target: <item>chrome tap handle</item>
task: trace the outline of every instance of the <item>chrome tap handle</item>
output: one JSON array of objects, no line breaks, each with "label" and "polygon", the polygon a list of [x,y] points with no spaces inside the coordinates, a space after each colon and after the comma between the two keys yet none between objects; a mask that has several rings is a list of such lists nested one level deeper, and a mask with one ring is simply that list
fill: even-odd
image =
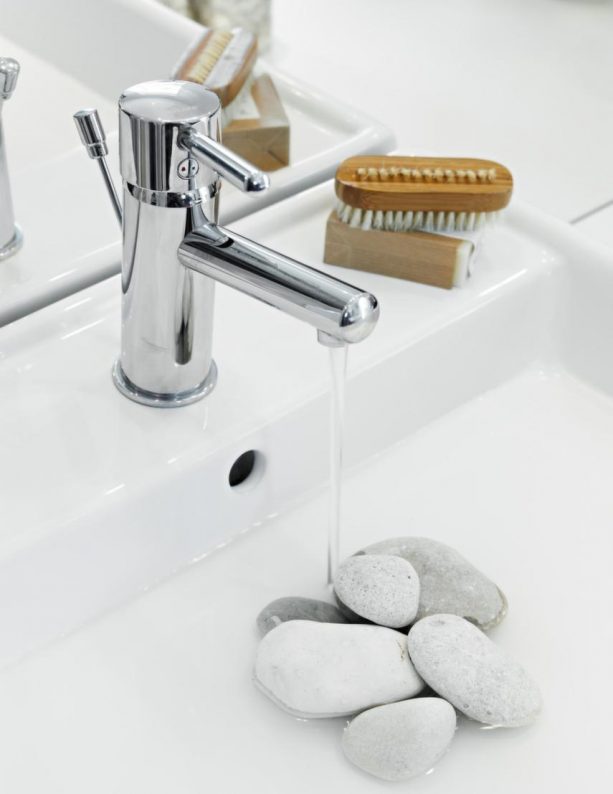
[{"label": "chrome tap handle", "polygon": [[106,158],[108,151],[105,133],[97,109],[85,109],[76,112],[73,116],[81,141],[85,147],[90,158],[97,161],[116,216],[121,227],[122,221],[122,208],[110,172]]},{"label": "chrome tap handle", "polygon": [[244,192],[258,193],[268,189],[270,182],[269,177],[253,165],[211,138],[203,136],[190,127],[186,127],[179,137],[179,143],[199,160],[216,172],[230,183]]},{"label": "chrome tap handle", "polygon": [[20,69],[20,65],[15,59],[11,58],[0,57],[0,99],[5,100],[10,99],[15,89]]}]

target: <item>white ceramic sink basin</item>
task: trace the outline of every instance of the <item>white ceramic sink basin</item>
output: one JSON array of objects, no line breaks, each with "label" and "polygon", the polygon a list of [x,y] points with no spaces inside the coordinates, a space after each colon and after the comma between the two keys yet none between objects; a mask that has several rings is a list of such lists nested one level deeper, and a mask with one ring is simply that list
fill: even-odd
[{"label": "white ceramic sink basin", "polygon": [[[500,387],[447,414],[347,476],[344,503],[346,553],[387,534],[424,533],[454,544],[504,586],[510,601],[510,614],[492,637],[524,662],[541,685],[546,705],[538,723],[529,729],[490,731],[463,720],[450,751],[430,776],[399,787],[422,794],[518,794],[606,790],[608,730],[611,705],[610,536],[613,411],[609,400],[570,376],[530,368]],[[54,794],[77,794],[86,780],[90,794],[181,791],[232,794],[247,787],[254,792],[381,792],[395,789],[361,773],[347,763],[339,749],[344,720],[303,722],[280,711],[251,685],[251,667],[257,640],[254,621],[260,605],[287,593],[323,597],[326,503],[321,496],[255,530],[118,611],[0,675],[0,736],[5,750],[0,761],[0,778],[17,794],[44,789]]]},{"label": "white ceramic sink basin", "polygon": [[[16,217],[24,232],[24,249],[0,266],[0,326],[120,271],[120,232],[95,163],[89,160],[78,138],[71,115],[79,108],[97,106],[108,135],[111,169],[118,185],[116,101],[123,89],[140,81],[168,77],[183,54],[203,32],[201,27],[152,0],[62,0],[57,2],[0,0],[0,54],[18,58],[22,67],[17,90],[3,112]],[[271,189],[254,201],[227,185],[224,190],[220,220],[229,222],[331,177],[339,161],[355,153],[388,151],[393,143],[392,133],[366,115],[261,63],[272,74],[291,122],[291,165],[273,174]]]},{"label": "white ceramic sink basin", "polygon": [[[120,397],[111,383],[110,368],[119,340],[119,288],[114,278],[22,320],[0,331],[2,415],[0,469],[4,518],[0,535],[0,732],[4,746],[0,775],[10,792],[82,792],[101,792],[235,792],[247,786],[256,792],[377,791],[385,786],[349,767],[340,752],[341,721],[303,723],[284,715],[252,688],[249,675],[256,641],[253,621],[260,607],[282,594],[324,596],[327,433],[327,361],[311,329],[229,290],[218,289],[214,351],[220,371],[219,385],[206,401],[174,412],[143,408]],[[478,268],[466,288],[451,292],[323,266],[377,294],[383,314],[377,331],[350,354],[343,552],[395,534],[424,534],[451,543],[498,582],[509,598],[511,612],[494,637],[529,668],[544,689],[545,711],[536,727],[519,731],[485,731],[464,723],[449,754],[430,777],[412,783],[414,791],[464,794],[604,790],[613,639],[609,622],[613,454],[613,367],[609,364],[613,327],[613,258],[562,224],[516,204],[484,247]],[[325,221],[333,195],[328,183],[240,221],[236,230],[320,266]],[[233,491],[226,482],[230,465],[246,448],[259,451],[264,461],[253,481]],[[61,636],[145,590],[150,591],[61,641]],[[152,585],[202,556],[198,564],[151,590]]]}]

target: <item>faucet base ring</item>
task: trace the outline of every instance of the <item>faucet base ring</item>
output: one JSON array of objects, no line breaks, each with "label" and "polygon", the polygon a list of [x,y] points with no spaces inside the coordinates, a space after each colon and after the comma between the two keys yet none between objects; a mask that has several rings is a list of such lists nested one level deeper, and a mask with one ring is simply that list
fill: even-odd
[{"label": "faucet base ring", "polygon": [[191,390],[177,393],[157,393],[142,389],[131,382],[124,373],[119,360],[116,360],[112,372],[113,380],[117,388],[123,395],[140,404],[160,408],[171,408],[184,406],[198,401],[210,393],[216,385],[217,379],[217,367],[213,360],[208,375],[200,385]]},{"label": "faucet base ring", "polygon": [[19,226],[15,223],[14,230],[14,235],[8,243],[0,248],[0,261],[8,258],[18,252],[22,246],[23,242],[23,235]]}]

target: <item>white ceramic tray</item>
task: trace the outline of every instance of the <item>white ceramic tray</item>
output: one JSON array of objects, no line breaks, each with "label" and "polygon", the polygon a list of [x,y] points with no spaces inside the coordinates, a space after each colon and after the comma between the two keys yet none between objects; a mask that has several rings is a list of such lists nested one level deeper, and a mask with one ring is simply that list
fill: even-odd
[{"label": "white ceramic tray", "polygon": [[[201,32],[199,26],[150,0],[58,0],[57,4],[34,0],[24,4],[0,0],[0,12],[3,22],[0,53],[18,58],[22,66],[18,89],[3,110],[17,221],[24,231],[25,243],[18,255],[0,265],[0,325],[112,275],[120,269],[120,233],[96,167],[80,145],[72,119],[73,112],[82,107],[98,106],[108,133],[111,167],[117,183],[116,99],[122,90],[133,83],[170,74],[181,54]],[[291,121],[291,165],[272,174],[270,191],[253,201],[226,185],[223,190],[221,221],[228,224],[243,216],[331,177],[339,161],[355,153],[388,151],[393,143],[392,133],[366,115],[262,64],[273,76]],[[55,35],[45,35],[51,25]]]}]

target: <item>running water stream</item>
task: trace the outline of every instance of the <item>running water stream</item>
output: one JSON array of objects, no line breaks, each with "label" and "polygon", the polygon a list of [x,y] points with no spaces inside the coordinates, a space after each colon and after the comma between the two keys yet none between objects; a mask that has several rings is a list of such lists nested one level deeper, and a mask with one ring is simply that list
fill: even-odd
[{"label": "running water stream", "polygon": [[341,522],[341,491],[343,444],[345,390],[347,359],[347,345],[329,348],[329,355],[331,378],[330,425],[330,480],[328,538],[328,584],[332,587],[335,573],[339,563],[340,534]]}]

